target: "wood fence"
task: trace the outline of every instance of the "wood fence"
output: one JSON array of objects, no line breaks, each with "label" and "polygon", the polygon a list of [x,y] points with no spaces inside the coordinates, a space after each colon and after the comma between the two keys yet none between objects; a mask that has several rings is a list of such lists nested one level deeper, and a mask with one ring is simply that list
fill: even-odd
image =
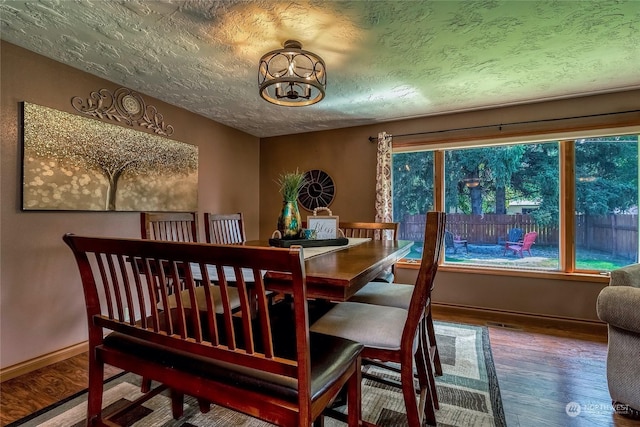
[{"label": "wood fence", "polygon": [[576,217],[576,246],[582,248],[602,251],[626,258],[635,258],[638,251],[638,215],[622,215],[610,214],[612,215],[594,216],[583,215]]},{"label": "wood fence", "polygon": [[[536,244],[557,246],[559,241],[559,227],[537,225],[532,217],[526,214],[507,215],[503,214],[468,215],[464,214],[446,214],[447,229],[472,244],[499,244],[505,240],[511,228],[521,228],[524,233],[534,231],[538,233]],[[581,215],[576,216],[576,247],[584,249],[602,251],[617,256],[635,259],[638,249],[638,215],[622,215],[612,214],[603,216]],[[406,240],[420,241],[424,239],[426,215],[406,215],[400,225],[399,230],[399,239]]]}]

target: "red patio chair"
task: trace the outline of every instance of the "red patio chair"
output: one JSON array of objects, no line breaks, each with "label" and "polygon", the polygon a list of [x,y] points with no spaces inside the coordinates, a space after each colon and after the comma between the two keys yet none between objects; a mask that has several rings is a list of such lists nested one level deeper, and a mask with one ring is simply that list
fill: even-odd
[{"label": "red patio chair", "polygon": [[525,234],[525,235],[522,241],[517,243],[508,242],[506,246],[505,252],[510,249],[514,254],[518,254],[523,258],[523,252],[526,251],[530,254],[528,255],[531,256],[530,248],[534,244],[537,237],[537,232],[529,232]]}]

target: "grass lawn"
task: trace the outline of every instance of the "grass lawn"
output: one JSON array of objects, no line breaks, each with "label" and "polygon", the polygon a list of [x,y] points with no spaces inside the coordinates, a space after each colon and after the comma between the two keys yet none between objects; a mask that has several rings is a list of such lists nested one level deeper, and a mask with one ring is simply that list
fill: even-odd
[{"label": "grass lawn", "polygon": [[[558,248],[549,246],[533,246],[530,255],[526,251],[522,257],[509,251],[505,254],[503,245],[478,245],[468,244],[468,253],[461,247],[455,251],[448,249],[445,254],[445,263],[451,263],[492,267],[490,266],[523,269],[552,270],[559,270]],[[635,262],[635,260],[621,257],[615,257],[610,254],[597,251],[591,251],[579,250],[576,267],[581,270],[609,271]],[[407,258],[414,259],[421,259],[422,242],[416,242]]]}]

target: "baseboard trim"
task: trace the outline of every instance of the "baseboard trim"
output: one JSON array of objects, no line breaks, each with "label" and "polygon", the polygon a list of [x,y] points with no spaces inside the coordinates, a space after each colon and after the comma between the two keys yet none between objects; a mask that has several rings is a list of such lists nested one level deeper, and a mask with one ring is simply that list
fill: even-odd
[{"label": "baseboard trim", "polygon": [[601,321],[580,319],[525,313],[515,312],[477,307],[433,302],[432,305],[434,314],[440,313],[445,314],[463,314],[475,317],[489,321],[503,323],[507,325],[513,324],[518,325],[529,325],[534,324],[542,328],[548,328],[561,329],[579,332],[587,332],[600,334],[606,338],[607,334],[607,324]]},{"label": "baseboard trim", "polygon": [[64,348],[5,368],[0,369],[0,382],[2,382],[53,364],[59,362],[88,351],[88,341],[87,341]]}]

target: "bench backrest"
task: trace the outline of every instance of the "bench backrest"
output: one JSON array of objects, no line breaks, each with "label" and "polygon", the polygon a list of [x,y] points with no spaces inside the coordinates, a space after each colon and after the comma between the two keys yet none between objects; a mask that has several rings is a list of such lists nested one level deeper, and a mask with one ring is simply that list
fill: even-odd
[{"label": "bench backrest", "polygon": [[[146,240],[84,237],[67,234],[63,239],[73,251],[80,271],[85,297],[89,328],[89,344],[91,349],[102,343],[105,329],[120,332],[149,342],[239,366],[259,370],[292,378],[298,382],[298,398],[302,401],[309,400],[310,384],[309,322],[306,294],[306,283],[303,257],[300,249],[265,248]],[[270,322],[270,310],[261,271],[272,270],[290,274],[295,334],[295,351],[289,359],[274,352],[274,336]],[[190,309],[199,306],[196,300],[197,282],[211,283],[215,277],[221,294],[222,314],[217,315],[211,286],[203,286],[206,298],[206,308]],[[233,311],[229,303],[227,278],[231,273],[240,298],[241,312]],[[183,292],[175,292],[175,309],[162,311],[161,307],[168,307],[169,289],[180,281]],[[257,299],[257,310],[252,310],[249,290],[247,283],[251,284],[252,292]]]}]

